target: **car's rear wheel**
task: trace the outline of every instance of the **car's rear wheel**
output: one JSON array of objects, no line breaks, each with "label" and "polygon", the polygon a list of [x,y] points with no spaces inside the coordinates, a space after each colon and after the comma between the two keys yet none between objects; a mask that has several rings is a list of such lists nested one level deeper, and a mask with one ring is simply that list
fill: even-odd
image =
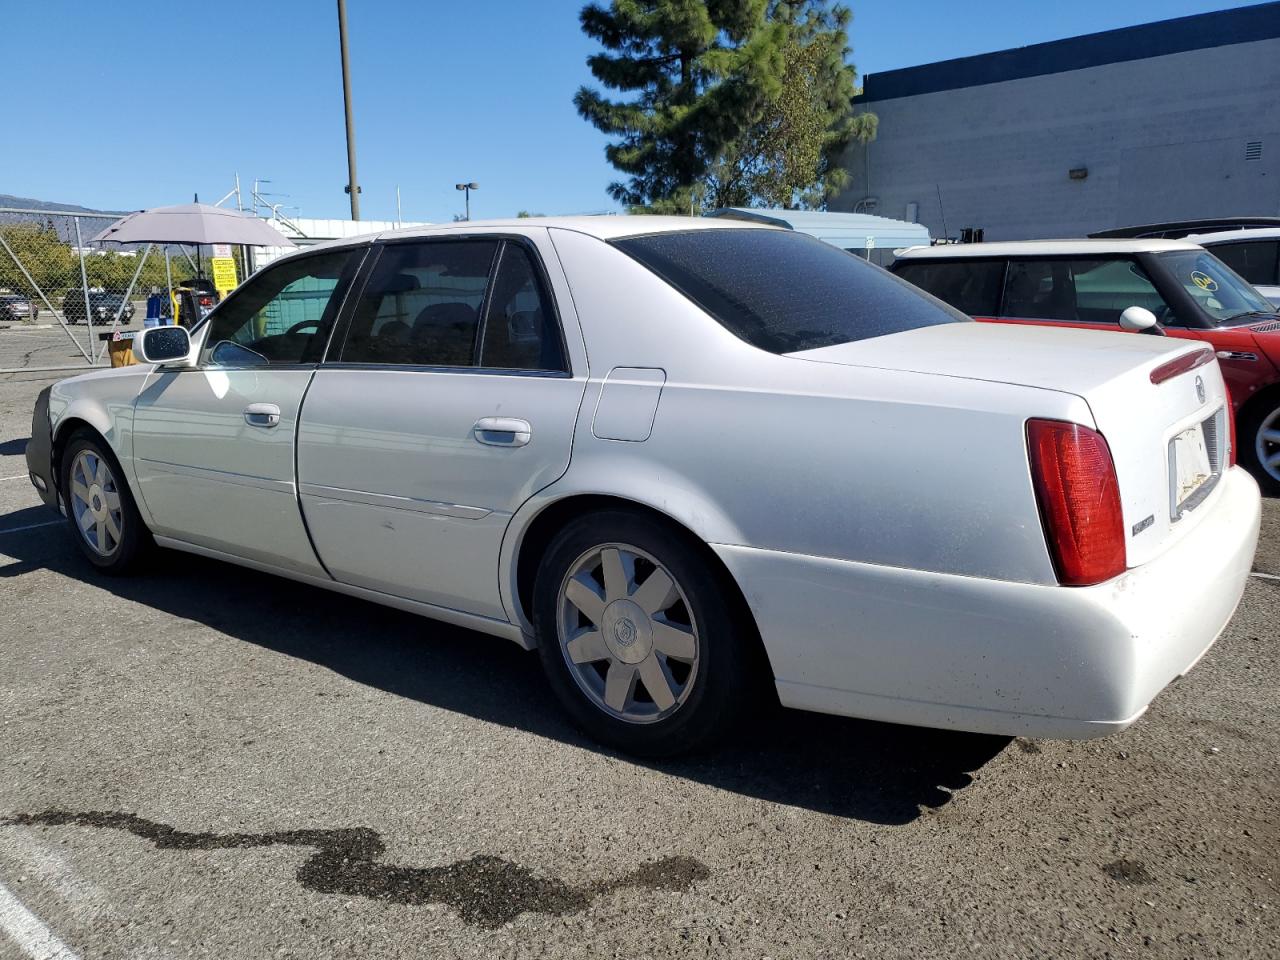
[{"label": "car's rear wheel", "polygon": [[1274,403],[1266,403],[1250,412],[1239,426],[1238,441],[1240,445],[1239,460],[1255,477],[1265,493],[1275,496],[1280,495],[1280,398],[1273,398]]},{"label": "car's rear wheel", "polygon": [[535,584],[534,619],[543,667],[556,694],[579,725],[593,737],[625,751],[648,756],[671,755],[705,746],[722,735],[754,692],[750,657],[753,635],[706,557],[678,529],[628,511],[609,511],[583,517],[569,524],[547,547]]},{"label": "car's rear wheel", "polygon": [[125,573],[134,567],[151,544],[151,540],[125,481],[118,463],[102,441],[88,432],[79,432],[70,439],[63,453],[63,489],[69,524],[79,549],[95,567],[110,574]]}]

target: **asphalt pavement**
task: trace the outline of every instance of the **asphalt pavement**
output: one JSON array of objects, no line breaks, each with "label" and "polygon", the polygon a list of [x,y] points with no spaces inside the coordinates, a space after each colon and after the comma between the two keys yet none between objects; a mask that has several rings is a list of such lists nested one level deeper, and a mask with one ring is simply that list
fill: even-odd
[{"label": "asphalt pavement", "polygon": [[721,753],[646,764],[600,749],[570,728],[543,684],[535,657],[505,642],[221,563],[164,553],[145,575],[121,580],[96,576],[24,478],[31,403],[45,380],[0,378],[0,931],[0,958],[691,957],[847,958],[1276,957],[1280,951],[1280,719],[1280,501],[1267,501],[1257,571],[1236,616],[1216,646],[1127,733],[1089,742],[1034,741],[947,733],[769,710]]}]

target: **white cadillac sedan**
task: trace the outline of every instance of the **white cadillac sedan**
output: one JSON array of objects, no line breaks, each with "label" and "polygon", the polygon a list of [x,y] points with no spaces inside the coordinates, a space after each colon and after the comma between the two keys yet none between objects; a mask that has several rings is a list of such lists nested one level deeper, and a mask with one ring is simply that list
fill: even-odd
[{"label": "white cadillac sedan", "polygon": [[308,249],[265,267],[196,327],[148,329],[135,348],[144,364],[67,379],[39,395],[28,456],[33,484],[61,511],[87,560],[106,573],[126,572],[151,545],[199,553],[504,637],[538,651],[551,685],[575,720],[600,740],[636,753],[666,754],[708,743],[775,690],[784,706],[919,725],[1045,737],[1092,737],[1123,729],[1205,652],[1233,614],[1250,568],[1259,528],[1259,490],[1234,461],[1223,381],[1212,351],[1200,344],[1156,337],[978,324],[860,258],[787,230],[717,220],[606,217],[477,223],[389,233]]}]

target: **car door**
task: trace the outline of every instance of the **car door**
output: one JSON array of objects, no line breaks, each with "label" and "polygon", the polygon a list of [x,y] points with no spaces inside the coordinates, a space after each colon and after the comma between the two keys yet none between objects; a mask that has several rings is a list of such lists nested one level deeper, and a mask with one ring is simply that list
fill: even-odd
[{"label": "car door", "polygon": [[574,424],[586,385],[585,360],[563,277],[544,229],[535,228],[521,235],[429,239],[384,244],[343,330],[305,398],[298,444],[298,470],[303,511],[317,551],[333,577],[348,584],[505,621],[498,576],[499,550],[510,517],[527,498],[562,475],[569,465]]},{"label": "car door", "polygon": [[314,576],[325,575],[308,540],[296,498],[294,448],[299,410],[366,247],[362,246],[289,258],[260,272],[217,309],[194,338],[201,351],[195,368],[154,370],[135,403],[133,448],[140,495],[149,513],[153,533]]}]

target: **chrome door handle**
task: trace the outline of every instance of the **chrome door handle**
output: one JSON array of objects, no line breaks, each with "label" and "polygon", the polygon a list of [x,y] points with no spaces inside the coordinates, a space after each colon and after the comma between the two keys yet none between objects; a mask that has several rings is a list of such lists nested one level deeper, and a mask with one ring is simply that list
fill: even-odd
[{"label": "chrome door handle", "polygon": [[266,428],[272,428],[279,424],[281,416],[280,409],[277,405],[268,403],[254,403],[246,407],[243,413],[245,422],[251,426]]},{"label": "chrome door handle", "polygon": [[512,447],[528,444],[531,438],[531,425],[527,421],[513,418],[487,417],[477,421],[473,428],[473,436],[478,442],[489,445]]}]

